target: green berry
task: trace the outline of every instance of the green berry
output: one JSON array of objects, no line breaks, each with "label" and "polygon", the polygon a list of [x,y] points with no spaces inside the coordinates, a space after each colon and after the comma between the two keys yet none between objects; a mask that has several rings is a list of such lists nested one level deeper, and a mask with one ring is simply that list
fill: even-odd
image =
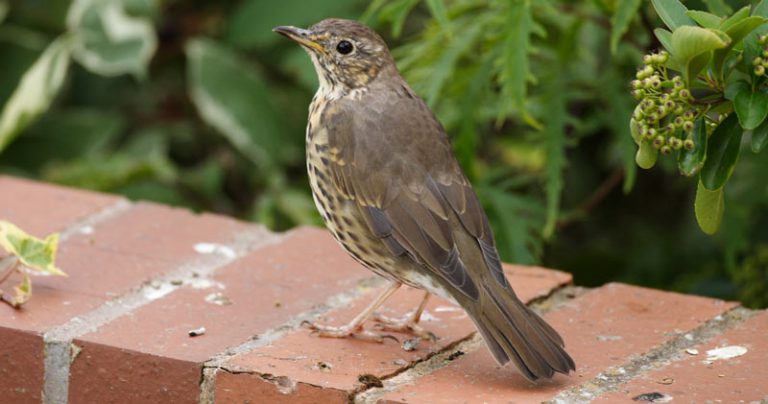
[{"label": "green berry", "polygon": [[759,65],[754,68],[754,74],[757,76],[762,76],[765,74],[766,68],[761,65]]},{"label": "green berry", "polygon": [[643,60],[644,64],[649,65],[653,63],[654,61],[653,55],[649,54],[645,55],[644,54]]},{"label": "green berry", "polygon": [[643,84],[642,81],[638,80],[633,80],[631,83],[632,88],[634,89],[638,89],[642,88]]},{"label": "green berry", "polygon": [[687,150],[690,151],[694,150],[695,146],[694,142],[690,139],[686,139],[683,143],[683,147]]},{"label": "green berry", "polygon": [[645,142],[642,142],[640,145],[636,154],[636,162],[638,166],[644,169],[650,169],[655,165],[657,158],[658,153],[652,146]]},{"label": "green berry", "polygon": [[653,140],[653,146],[658,149],[659,148],[665,145],[665,140],[664,136],[658,135]]},{"label": "green berry", "polygon": [[762,61],[762,58],[758,56],[757,56],[753,59],[752,64],[755,66],[760,65]]},{"label": "green berry", "polygon": [[677,116],[674,120],[674,125],[678,128],[682,128],[684,121],[684,120],[681,116]]},{"label": "green berry", "polygon": [[687,100],[691,99],[691,94],[689,90],[687,89],[682,89],[679,94],[680,96],[683,100]]},{"label": "green berry", "polygon": [[632,91],[632,95],[633,95],[635,99],[640,100],[645,96],[645,91],[641,89],[637,89]]},{"label": "green berry", "polygon": [[660,150],[662,154],[667,155],[671,154],[672,150],[671,146],[665,145],[663,146],[662,146]]},{"label": "green berry", "polygon": [[688,110],[683,113],[683,119],[688,120],[690,120],[689,121],[694,119],[695,115],[694,111]]},{"label": "green berry", "polygon": [[671,138],[669,142],[670,146],[675,150],[679,150],[682,146],[683,142],[678,138]]},{"label": "green berry", "polygon": [[694,123],[691,121],[685,121],[682,127],[684,131],[688,132],[692,131],[694,127]]}]

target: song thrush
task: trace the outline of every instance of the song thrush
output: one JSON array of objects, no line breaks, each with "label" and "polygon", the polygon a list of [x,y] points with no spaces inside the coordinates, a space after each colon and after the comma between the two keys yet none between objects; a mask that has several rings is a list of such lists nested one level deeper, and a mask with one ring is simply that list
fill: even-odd
[{"label": "song thrush", "polygon": [[576,368],[558,333],[517,298],[504,275],[489,223],[476,195],[454,156],[444,129],[432,112],[401,77],[383,39],[368,27],[353,21],[327,18],[306,30],[286,25],[273,30],[293,40],[308,52],[316,69],[320,84],[310,106],[306,140],[307,166],[314,200],[327,226],[344,249],[363,265],[391,282],[390,286],[366,309],[345,326],[337,327],[310,325],[322,336],[337,337],[354,336],[380,340],[382,335],[362,327],[363,322],[403,283],[427,292],[415,312],[401,321],[379,318],[387,330],[409,331],[421,335],[429,335],[417,324],[431,292],[459,304],[470,316],[496,360],[501,364],[512,361],[527,379],[551,378],[555,372],[567,373]]}]

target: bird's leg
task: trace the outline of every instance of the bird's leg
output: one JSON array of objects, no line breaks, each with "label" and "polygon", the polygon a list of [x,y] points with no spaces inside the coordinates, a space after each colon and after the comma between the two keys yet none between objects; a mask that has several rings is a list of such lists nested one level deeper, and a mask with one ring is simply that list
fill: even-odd
[{"label": "bird's leg", "polygon": [[335,326],[319,325],[305,320],[302,325],[312,330],[316,331],[317,335],[322,337],[341,338],[352,336],[357,338],[379,342],[383,342],[383,338],[391,338],[397,341],[395,337],[363,329],[363,324],[371,315],[380,306],[401,286],[401,283],[392,281],[386,289],[367,307],[347,324],[342,326]]},{"label": "bird's leg", "polygon": [[378,313],[374,313],[374,319],[378,324],[380,329],[387,331],[409,333],[419,337],[433,341],[437,339],[433,333],[425,329],[418,324],[430,296],[430,292],[425,292],[424,296],[417,308],[411,313],[402,318],[395,318],[387,317]]}]

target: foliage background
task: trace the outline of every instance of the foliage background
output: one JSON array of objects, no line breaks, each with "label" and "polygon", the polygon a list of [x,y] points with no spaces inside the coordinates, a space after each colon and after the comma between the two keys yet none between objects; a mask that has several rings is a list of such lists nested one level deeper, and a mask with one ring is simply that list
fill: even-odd
[{"label": "foliage background", "polygon": [[[745,151],[726,189],[727,207],[721,230],[712,238],[698,230],[692,208],[696,181],[677,175],[674,163],[662,160],[652,171],[637,170],[628,124],[634,105],[628,85],[645,54],[659,47],[651,32],[662,25],[649,3],[641,0],[392,0],[265,1],[25,0],[0,2],[0,105],[9,105],[21,78],[58,37],[72,57],[59,88],[44,97],[51,106],[14,123],[18,128],[8,147],[0,150],[0,172],[237,216],[281,230],[299,224],[320,224],[309,194],[303,160],[304,129],[308,105],[317,84],[310,61],[299,47],[270,32],[275,25],[307,26],[329,16],[363,19],[385,36],[407,80],[434,108],[451,135],[457,153],[489,213],[504,260],[550,266],[573,272],[577,284],[588,286],[617,281],[740,300],[751,306],[768,306],[768,159]],[[721,16],[750,3],[746,1],[703,0],[683,2],[691,9],[709,10]],[[125,24],[127,37],[114,36],[109,24]]]}]

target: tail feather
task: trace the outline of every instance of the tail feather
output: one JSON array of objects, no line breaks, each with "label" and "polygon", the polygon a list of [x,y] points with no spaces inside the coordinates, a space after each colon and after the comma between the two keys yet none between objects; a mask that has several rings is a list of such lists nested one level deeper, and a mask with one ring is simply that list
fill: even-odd
[{"label": "tail feather", "polygon": [[534,381],[540,378],[550,378],[557,372],[566,374],[571,370],[575,370],[575,364],[564,348],[563,340],[556,331],[534,312],[526,306],[509,290],[493,286],[484,286],[480,305],[469,311],[495,359],[502,365],[511,360],[527,379]]}]

